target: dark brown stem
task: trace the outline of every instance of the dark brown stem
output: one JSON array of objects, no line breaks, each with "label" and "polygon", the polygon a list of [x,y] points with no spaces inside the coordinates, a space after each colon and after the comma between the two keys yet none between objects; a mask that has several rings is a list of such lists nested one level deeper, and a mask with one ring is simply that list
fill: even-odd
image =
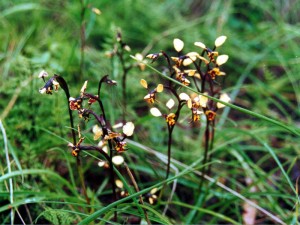
[{"label": "dark brown stem", "polygon": [[[211,126],[212,126],[211,130],[212,128],[211,133],[211,139],[210,143],[209,150],[212,150],[213,149],[215,134],[215,120],[213,120]],[[211,171],[211,164],[209,164],[208,167],[207,171],[207,175],[209,176]],[[208,158],[207,162],[210,162],[211,160],[211,154],[208,154]]]},{"label": "dark brown stem", "polygon": [[[166,178],[164,179],[168,179],[170,171],[171,157],[172,138],[172,134],[176,124],[179,118],[181,109],[182,108],[184,104],[180,99],[178,105],[179,103],[177,110],[175,114],[176,115],[175,120],[175,124],[172,126],[168,124],[168,158],[167,167]],[[179,99],[179,97],[177,98]],[[177,94],[176,95],[177,97]]]},{"label": "dark brown stem", "polygon": [[168,160],[167,165],[166,178],[164,179],[168,179],[170,171],[171,155],[172,138],[172,134],[174,126],[169,126],[168,124]]},{"label": "dark brown stem", "polygon": [[77,143],[76,138],[76,136],[74,128],[74,122],[73,118],[72,111],[69,106],[69,102],[70,94],[68,86],[66,82],[63,77],[62,77],[58,75],[54,75],[54,77],[59,84],[60,86],[64,91],[67,99],[67,103],[69,115],[70,123],[71,127],[71,131],[73,140],[73,145],[75,145]]},{"label": "dark brown stem", "polygon": [[97,100],[99,104],[100,108],[101,109],[104,121],[106,122],[106,117],[103,104],[101,100],[101,95],[100,97],[101,91],[101,89],[102,83],[106,81],[108,76],[109,75],[104,75],[106,76],[103,76],[100,80],[98,84],[98,96]]},{"label": "dark brown stem", "polygon": [[[109,160],[110,178],[112,186],[113,196],[114,203],[116,201],[117,201],[116,185],[115,182],[115,176],[113,166],[114,168],[112,160],[113,154],[113,149],[111,140],[108,140],[109,147],[110,151]],[[117,212],[116,210],[114,213],[114,220],[117,222],[118,219]],[[108,134],[107,130],[105,129],[103,129],[103,130],[103,134],[104,132],[106,136]],[[105,130],[106,130],[105,133],[104,131]]]},{"label": "dark brown stem", "polygon": [[[108,155],[105,153],[104,155],[103,152],[99,148],[91,146],[89,146],[88,149],[93,150],[97,150],[102,154],[105,156],[109,163],[110,177],[111,184],[112,186],[113,196],[113,200],[115,201],[117,200],[116,187],[115,180],[115,176],[113,168],[114,167],[113,164],[112,160],[113,154],[113,148],[112,141],[110,140],[108,140],[109,150],[110,148],[110,154]],[[106,120],[104,120],[105,124],[102,123],[101,119],[96,113],[91,110],[86,110],[86,112],[93,115],[102,127],[103,131],[103,136],[109,135],[108,134],[108,130],[106,126]],[[114,214],[114,220],[117,221],[117,211],[115,211]],[[85,149],[86,151],[87,149],[87,148]]]}]

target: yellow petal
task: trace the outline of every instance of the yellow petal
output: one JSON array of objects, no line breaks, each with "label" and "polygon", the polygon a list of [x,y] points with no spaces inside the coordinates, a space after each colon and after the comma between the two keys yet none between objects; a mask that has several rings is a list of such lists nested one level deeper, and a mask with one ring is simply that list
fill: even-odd
[{"label": "yellow petal", "polygon": [[141,78],[140,83],[143,87],[147,89],[148,87],[147,81],[143,79],[142,80]]},{"label": "yellow petal", "polygon": [[173,44],[176,51],[179,52],[182,50],[184,46],[184,42],[181,40],[177,38],[173,40]]},{"label": "yellow petal", "polygon": [[157,54],[149,54],[145,57],[148,58],[153,59],[157,58]]},{"label": "yellow petal", "polygon": [[192,100],[190,98],[187,102],[187,107],[191,109],[192,107]]},{"label": "yellow petal", "polygon": [[209,65],[209,61],[205,58],[201,56],[197,57],[207,65],[208,63]]},{"label": "yellow petal", "polygon": [[190,70],[184,70],[184,73],[187,73],[189,77],[190,76],[194,76],[195,75],[197,71],[192,69]]},{"label": "yellow petal", "polygon": [[162,92],[164,88],[165,87],[161,84],[158,84],[157,88],[156,89],[157,92]]}]

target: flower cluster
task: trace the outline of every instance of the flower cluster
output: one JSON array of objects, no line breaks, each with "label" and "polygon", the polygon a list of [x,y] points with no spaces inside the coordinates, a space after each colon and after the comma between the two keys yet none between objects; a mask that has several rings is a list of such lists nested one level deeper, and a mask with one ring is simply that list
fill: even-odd
[{"label": "flower cluster", "polygon": [[[144,88],[148,89],[148,93],[144,98],[144,100],[151,104],[155,103],[157,93],[162,92],[163,89],[168,89],[172,95],[176,98],[178,102],[176,111],[168,114],[161,113],[159,109],[155,107],[150,109],[151,114],[155,116],[161,116],[165,118],[168,125],[173,126],[178,119],[179,111],[184,103],[191,111],[191,122],[200,121],[202,115],[204,115],[208,121],[214,121],[216,117],[216,113],[218,109],[225,107],[225,105],[219,102],[214,101],[209,97],[217,98],[226,103],[230,101],[229,95],[221,92],[221,87],[217,81],[217,77],[227,75],[219,68],[229,59],[228,55],[221,55],[216,49],[226,42],[226,36],[220,36],[215,41],[214,47],[211,49],[201,42],[195,42],[194,44],[200,51],[189,52],[185,54],[183,53],[184,43],[183,41],[177,38],[173,40],[174,49],[177,53],[177,56],[170,56],[165,52],[156,53],[147,55],[147,57],[155,61],[160,57],[164,57],[167,62],[169,70],[169,77],[174,78],[184,86],[194,86],[200,94],[193,93],[189,95],[185,93],[177,93],[179,89],[174,83],[170,82],[166,85],[159,84],[155,89],[149,91],[148,86],[146,81],[142,79],[141,84]],[[166,105],[169,110],[175,105],[174,99],[170,99]]]},{"label": "flower cluster", "polygon": [[[91,146],[83,146],[82,143],[84,141],[84,137],[81,137],[80,131],[78,131],[79,135],[79,141],[75,144],[70,142],[68,146],[72,148],[72,155],[77,158],[81,150],[98,150],[102,153],[108,155],[108,151],[107,146],[108,145],[111,151],[115,152],[117,155],[114,156],[111,153],[112,161],[117,165],[121,164],[124,160],[123,157],[119,156],[118,155],[123,152],[127,150],[125,138],[132,136],[135,128],[133,122],[128,122],[122,126],[123,133],[116,133],[110,128],[105,116],[105,112],[104,107],[101,100],[99,96],[100,92],[101,84],[105,83],[108,85],[116,85],[117,82],[108,78],[108,76],[104,76],[99,83],[98,95],[94,95],[86,91],[87,89],[88,81],[85,81],[81,89],[78,97],[69,97],[69,110],[73,111],[77,111],[79,118],[83,118],[84,120],[88,120],[91,116],[95,118],[98,124],[94,126],[92,130],[94,134],[94,140],[101,139],[97,147]],[[44,77],[48,77],[48,72],[43,71],[39,74],[39,78],[43,79],[45,83],[44,87],[40,89],[40,93],[52,94],[53,90],[57,91],[59,86],[58,78],[60,82],[64,79],[57,75],[53,76],[46,82]],[[102,113],[98,114],[92,109],[92,105],[98,102]],[[64,84],[66,84],[64,80]]]},{"label": "flower cluster", "polygon": [[[94,140],[101,139],[98,145],[100,147],[107,153],[107,144],[109,141],[111,145],[112,143],[113,148],[118,154],[123,152],[127,150],[125,138],[133,135],[134,128],[134,124],[131,122],[127,122],[123,127],[123,134],[115,132],[108,128],[108,124],[105,117],[104,113],[104,109],[101,100],[98,95],[94,95],[86,92],[87,86],[87,81],[85,81],[80,91],[80,96],[76,98],[72,97],[69,98],[69,105],[70,109],[78,112],[79,118],[82,118],[86,120],[90,118],[90,114],[97,120],[98,124],[93,127],[92,131],[94,135]],[[91,109],[91,105],[95,103],[95,102],[99,102],[103,114],[98,115]],[[109,85],[116,85],[116,81],[111,80],[106,77],[103,81]],[[83,102],[87,101],[87,106],[85,107]]]}]

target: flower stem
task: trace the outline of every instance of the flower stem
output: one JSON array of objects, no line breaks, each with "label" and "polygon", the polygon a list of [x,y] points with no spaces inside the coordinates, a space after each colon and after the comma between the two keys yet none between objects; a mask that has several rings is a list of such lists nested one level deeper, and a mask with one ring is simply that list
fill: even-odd
[{"label": "flower stem", "polygon": [[172,140],[172,134],[174,126],[169,126],[168,124],[168,160],[167,165],[166,178],[164,179],[168,179],[170,171],[171,154]]}]

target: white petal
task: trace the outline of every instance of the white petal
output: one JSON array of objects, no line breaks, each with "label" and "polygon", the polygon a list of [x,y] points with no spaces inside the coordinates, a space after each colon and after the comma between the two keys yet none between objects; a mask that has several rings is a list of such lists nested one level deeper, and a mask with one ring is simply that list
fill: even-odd
[{"label": "white petal", "polygon": [[195,61],[196,61],[197,57],[199,57],[199,54],[196,52],[190,52],[186,54],[186,56],[190,57],[183,60],[183,64],[184,66],[188,66],[189,65]]},{"label": "white petal", "polygon": [[186,66],[190,65],[191,64],[194,62],[191,58],[187,58],[183,60],[183,65]]},{"label": "white petal", "polygon": [[131,51],[131,50],[130,46],[126,45],[125,44],[124,49],[129,52]]},{"label": "white petal", "polygon": [[116,165],[121,165],[124,161],[124,160],[123,156],[119,155],[114,156],[112,158],[112,162]]},{"label": "white petal", "polygon": [[106,153],[108,153],[108,148],[109,147],[105,146],[101,149]]},{"label": "white petal", "polygon": [[184,45],[184,42],[181,40],[176,38],[176,39],[173,40],[173,44],[176,51],[179,52],[183,49]]},{"label": "white petal", "polygon": [[203,114],[203,111],[198,110],[197,109],[196,114],[199,115]]},{"label": "white petal", "polygon": [[132,136],[133,133],[135,128],[134,124],[131,122],[127,122],[123,127],[123,133],[127,136]]},{"label": "white petal", "polygon": [[158,190],[158,188],[153,188],[150,192],[152,195],[156,193]]},{"label": "white petal", "polygon": [[201,48],[205,49],[206,48],[205,44],[204,44],[201,42],[196,42],[193,44]]},{"label": "white petal", "polygon": [[93,7],[92,10],[95,14],[100,15],[101,13],[101,11],[97,8]]},{"label": "white petal", "polygon": [[52,81],[53,85],[59,85],[59,83],[55,80]]},{"label": "white petal", "polygon": [[[102,140],[98,143],[98,145],[101,149],[105,144]],[[103,150],[103,149],[102,148],[102,150]]]},{"label": "white petal", "polygon": [[148,99],[152,96],[149,94],[148,94],[144,97],[144,99]]},{"label": "white petal", "polygon": [[171,109],[175,104],[175,101],[173,99],[169,99],[169,100],[166,104],[167,108]]},{"label": "white petal", "polygon": [[120,180],[116,180],[115,183],[117,187],[122,189],[123,187],[124,186],[122,181]]},{"label": "white petal", "polygon": [[38,76],[39,78],[48,77],[48,73],[44,70],[42,70],[39,74]]},{"label": "white petal", "polygon": [[102,134],[103,133],[102,128],[101,129],[98,125],[94,125],[92,129],[92,131],[95,135],[94,139],[96,140],[99,139],[99,138]]},{"label": "white petal", "polygon": [[153,116],[158,117],[162,116],[162,114],[159,109],[154,107],[155,108],[151,108],[150,111],[150,112]]},{"label": "white petal", "polygon": [[216,62],[218,66],[222,65],[222,64],[226,63],[229,57],[228,55],[221,55],[217,57]]},{"label": "white petal", "polygon": [[190,52],[185,55],[189,57],[194,61],[195,61],[197,57],[201,56],[196,52]]},{"label": "white petal", "polygon": [[179,96],[180,100],[188,101],[190,98],[188,94],[184,93],[180,93]]},{"label": "white petal", "polygon": [[[230,98],[228,94],[225,93],[221,94],[220,99],[220,100],[224,102],[229,103],[231,99]],[[218,102],[217,104],[217,108],[222,108],[226,106],[223,104]]]},{"label": "white petal", "polygon": [[136,53],[135,56],[136,59],[140,61],[144,60],[143,59],[143,55],[139,53]]},{"label": "white petal", "polygon": [[117,129],[123,127],[124,124],[121,122],[116,124],[111,128]]},{"label": "white petal", "polygon": [[89,81],[85,81],[80,91],[80,93],[84,93],[87,87],[87,82]]},{"label": "white petal", "polygon": [[227,37],[225,36],[222,36],[218,37],[215,41],[215,46],[218,47],[220,46],[226,41]]},{"label": "white petal", "polygon": [[98,162],[98,166],[101,167],[102,167],[107,163],[105,161],[101,160]]},{"label": "white petal", "polygon": [[46,88],[43,88],[38,91],[42,94],[44,94],[46,92]]}]

